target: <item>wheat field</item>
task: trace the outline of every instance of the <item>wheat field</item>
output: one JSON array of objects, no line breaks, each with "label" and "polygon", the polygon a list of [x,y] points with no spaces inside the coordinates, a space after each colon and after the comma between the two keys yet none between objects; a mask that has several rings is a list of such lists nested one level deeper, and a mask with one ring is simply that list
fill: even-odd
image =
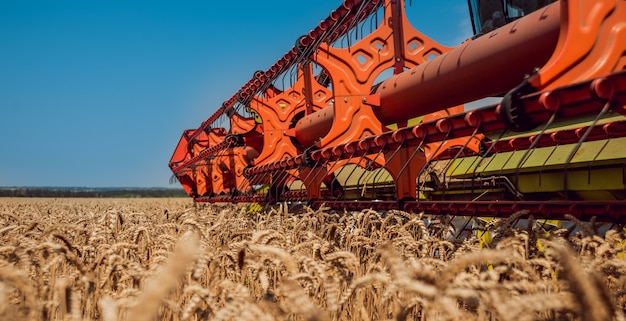
[{"label": "wheat field", "polygon": [[455,233],[448,217],[433,218],[396,211],[381,214],[373,211],[337,213],[303,207],[290,213],[285,205],[259,212],[243,206],[195,205],[188,199],[34,199],[0,198],[0,320],[433,320],[623,320],[626,306],[626,268],[623,227],[615,227],[599,235],[595,224],[575,222],[576,228],[551,230],[549,234],[531,218],[524,224],[512,227],[517,218],[490,221],[481,229],[488,230],[491,240],[479,236],[484,232],[470,233],[461,238],[449,237]]}]

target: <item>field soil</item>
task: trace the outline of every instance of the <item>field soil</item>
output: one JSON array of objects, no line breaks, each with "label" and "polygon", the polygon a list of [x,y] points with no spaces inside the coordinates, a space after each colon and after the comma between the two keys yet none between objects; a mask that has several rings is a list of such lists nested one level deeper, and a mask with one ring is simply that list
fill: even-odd
[{"label": "field soil", "polygon": [[315,210],[304,207],[290,211],[285,204],[259,211],[260,206],[199,205],[186,198],[157,199],[71,199],[0,198],[0,320],[317,320],[623,320],[626,303],[626,269],[624,231],[621,226],[607,227],[599,234],[596,224],[576,222],[568,230],[532,220],[532,213],[520,212],[510,219],[467,222],[472,231],[460,232],[450,217],[432,217],[396,211],[381,213],[373,211],[331,213],[325,209]]}]

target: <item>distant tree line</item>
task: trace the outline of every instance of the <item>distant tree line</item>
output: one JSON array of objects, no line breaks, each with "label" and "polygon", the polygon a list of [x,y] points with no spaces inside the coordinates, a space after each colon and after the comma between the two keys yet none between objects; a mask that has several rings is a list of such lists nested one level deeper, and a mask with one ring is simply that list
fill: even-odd
[{"label": "distant tree line", "polygon": [[147,198],[178,197],[185,197],[188,195],[181,189],[121,189],[60,189],[38,188],[0,188],[0,197],[45,197],[68,198],[130,198],[143,197]]}]

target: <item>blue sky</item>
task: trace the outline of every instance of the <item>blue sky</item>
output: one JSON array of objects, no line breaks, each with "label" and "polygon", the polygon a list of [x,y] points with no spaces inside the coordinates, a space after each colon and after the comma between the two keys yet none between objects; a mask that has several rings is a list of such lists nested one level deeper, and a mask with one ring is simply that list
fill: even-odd
[{"label": "blue sky", "polygon": [[[54,1],[0,0],[0,186],[165,187],[169,186],[170,173],[167,163],[184,129],[196,128],[249,79],[255,70],[265,70],[293,46],[295,39],[314,27],[342,2],[333,0],[217,1],[139,1],[135,0],[113,1],[58,0]],[[457,45],[472,34],[466,0],[407,1],[407,13],[415,28],[445,45]]]}]

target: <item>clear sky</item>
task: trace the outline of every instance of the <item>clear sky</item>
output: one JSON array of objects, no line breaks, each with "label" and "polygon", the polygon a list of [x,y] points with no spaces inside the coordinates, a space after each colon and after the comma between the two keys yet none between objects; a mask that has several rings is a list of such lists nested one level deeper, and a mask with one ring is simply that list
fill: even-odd
[{"label": "clear sky", "polygon": [[[126,0],[87,1],[82,0],[0,0],[0,186],[168,187],[171,174],[167,164],[184,129],[196,128],[248,80],[257,69],[265,70],[293,46],[296,38],[306,33],[342,3],[338,0],[202,1]],[[441,0],[437,1],[407,0],[407,13],[413,25],[423,33],[445,45],[457,45],[472,34],[466,0]]]}]

